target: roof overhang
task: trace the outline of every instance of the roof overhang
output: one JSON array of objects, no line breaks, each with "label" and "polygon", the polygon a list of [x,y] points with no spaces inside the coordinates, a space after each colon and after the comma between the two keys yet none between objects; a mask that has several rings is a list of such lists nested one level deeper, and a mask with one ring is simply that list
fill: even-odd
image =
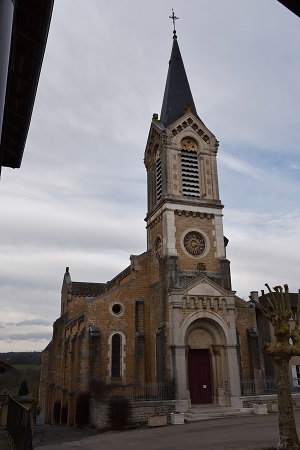
[{"label": "roof overhang", "polygon": [[52,15],[54,0],[16,0],[12,28],[11,42],[5,100],[1,136],[0,159],[0,171],[2,166],[14,168],[20,168],[30,123],[40,74]]},{"label": "roof overhang", "polygon": [[300,2],[295,0],[278,0],[278,1],[295,14],[299,17],[300,17]]},{"label": "roof overhang", "polygon": [[13,368],[12,366],[7,363],[6,363],[2,361],[0,361],[0,374],[2,374],[6,372],[8,370]]}]

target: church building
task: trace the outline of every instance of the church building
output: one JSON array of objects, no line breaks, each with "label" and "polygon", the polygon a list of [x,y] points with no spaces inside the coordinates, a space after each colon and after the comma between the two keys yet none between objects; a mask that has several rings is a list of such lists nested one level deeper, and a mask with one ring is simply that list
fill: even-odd
[{"label": "church building", "polygon": [[130,265],[107,283],[89,283],[73,281],[68,267],[63,279],[60,316],[54,324],[52,342],[44,349],[40,393],[40,403],[46,422],[52,423],[54,406],[57,401],[67,409],[68,424],[73,425],[77,395],[82,392],[89,392],[92,379],[109,385],[114,383],[123,386],[174,381],[174,400],[179,400],[186,412],[191,404],[208,403],[232,406],[241,395],[243,380],[252,379],[258,385],[264,375],[264,365],[257,332],[255,308],[236,296],[231,284],[230,263],[226,256],[227,240],[223,232],[223,205],[220,199],[217,166],[218,140],[203,122],[197,112],[174,29],[172,48],[160,117],[153,113],[144,155],[147,178],[148,211],[146,216],[147,248],[143,254],[130,256]]}]

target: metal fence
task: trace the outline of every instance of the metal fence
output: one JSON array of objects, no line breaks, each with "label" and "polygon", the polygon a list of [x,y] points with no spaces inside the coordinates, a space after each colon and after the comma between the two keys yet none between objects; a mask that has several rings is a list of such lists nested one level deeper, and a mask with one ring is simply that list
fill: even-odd
[{"label": "metal fence", "polygon": [[174,383],[171,381],[167,382],[151,383],[146,383],[134,385],[134,389],[131,394],[128,398],[132,401],[140,401],[163,400],[170,400],[175,398],[175,394]]},{"label": "metal fence", "polygon": [[91,397],[96,400],[105,402],[112,397],[117,396],[125,397],[132,402],[145,401],[174,400],[175,396],[175,388],[173,380],[155,383],[144,383],[124,385],[118,385],[114,384],[108,385],[94,380],[91,385]]},{"label": "metal fence", "polygon": [[[260,382],[256,382],[252,379],[244,379],[241,383],[241,387],[242,395],[246,396],[257,395],[261,394],[262,395],[272,394],[276,394],[277,390],[276,379],[270,377],[268,378],[263,378]],[[289,381],[291,381],[291,389],[292,393],[300,393],[300,382],[298,378],[293,378]]]},{"label": "metal fence", "polygon": [[20,450],[33,450],[32,439],[32,431],[31,416],[31,412],[25,408],[13,398],[9,396],[8,410],[7,421],[7,430],[9,437],[12,442],[15,449]]}]

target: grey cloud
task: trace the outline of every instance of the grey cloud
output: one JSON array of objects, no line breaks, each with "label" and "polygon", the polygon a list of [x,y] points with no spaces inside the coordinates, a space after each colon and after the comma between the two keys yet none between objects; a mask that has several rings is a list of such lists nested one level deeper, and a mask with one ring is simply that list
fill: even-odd
[{"label": "grey cloud", "polygon": [[13,333],[9,334],[5,336],[4,335],[0,335],[0,341],[14,342],[15,341],[26,341],[35,342],[46,341],[50,342],[52,336],[52,332],[29,332],[27,333],[19,333],[21,334]]},{"label": "grey cloud", "polygon": [[28,319],[16,323],[15,325],[18,326],[28,326],[32,325],[45,326],[50,326],[53,324],[48,321],[49,320],[37,319]]}]

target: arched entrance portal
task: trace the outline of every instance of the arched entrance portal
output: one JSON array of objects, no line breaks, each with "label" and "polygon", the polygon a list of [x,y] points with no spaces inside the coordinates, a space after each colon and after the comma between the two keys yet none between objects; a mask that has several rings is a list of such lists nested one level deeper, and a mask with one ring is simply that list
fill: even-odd
[{"label": "arched entrance portal", "polygon": [[218,402],[218,388],[224,388],[224,354],[225,336],[220,326],[211,319],[204,318],[195,320],[189,327],[186,334],[186,343],[188,351],[186,364],[187,368],[187,374],[188,388],[190,395],[191,404]]}]

